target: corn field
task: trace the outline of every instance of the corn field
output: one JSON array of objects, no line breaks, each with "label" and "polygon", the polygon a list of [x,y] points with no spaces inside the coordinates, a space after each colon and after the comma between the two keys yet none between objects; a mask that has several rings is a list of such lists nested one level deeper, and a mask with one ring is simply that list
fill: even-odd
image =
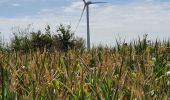
[{"label": "corn field", "polygon": [[95,47],[89,50],[73,49],[66,52],[57,51],[51,52],[45,49],[42,51],[32,51],[24,54],[18,51],[10,51],[0,50],[0,81],[1,82],[0,89],[0,99],[5,100],[72,100],[156,100],[170,100],[170,41],[165,41],[161,42],[157,40],[153,42],[149,42],[145,37],[144,39],[135,41],[130,43],[122,43],[117,41],[117,45],[114,47]]}]

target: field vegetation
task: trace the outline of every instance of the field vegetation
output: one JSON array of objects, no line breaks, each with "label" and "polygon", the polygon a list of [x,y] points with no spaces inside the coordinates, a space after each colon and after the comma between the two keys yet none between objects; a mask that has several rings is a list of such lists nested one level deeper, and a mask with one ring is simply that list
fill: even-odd
[{"label": "field vegetation", "polygon": [[46,33],[42,35],[40,31],[29,36],[25,35],[15,35],[12,41],[12,44],[5,48],[1,47],[0,54],[0,83],[1,81],[0,89],[0,99],[9,100],[14,100],[12,99],[21,100],[57,100],[55,99],[64,100],[70,99],[77,100],[116,100],[120,99],[127,100],[156,100],[166,100],[170,99],[170,41],[150,41],[147,39],[147,35],[140,39],[133,41],[129,43],[117,41],[117,45],[113,47],[107,47],[101,46],[95,47],[89,50],[84,47],[84,40],[80,38],[74,38],[71,32],[69,27],[60,26],[59,29],[60,33],[56,35],[51,35],[49,32],[50,27],[46,28]]}]

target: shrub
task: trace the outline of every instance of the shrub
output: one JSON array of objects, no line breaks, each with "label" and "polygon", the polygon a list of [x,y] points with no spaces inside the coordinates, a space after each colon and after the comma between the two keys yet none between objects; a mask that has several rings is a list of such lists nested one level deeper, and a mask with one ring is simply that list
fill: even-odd
[{"label": "shrub", "polygon": [[52,35],[51,32],[50,27],[48,24],[47,26],[44,33],[41,31],[40,30],[36,32],[32,32],[19,29],[18,32],[13,33],[14,35],[14,36],[11,41],[11,48],[18,51],[29,52],[31,50],[38,50],[36,49],[43,50],[45,48],[49,50],[52,50],[57,49],[63,51],[68,51],[68,49],[79,48],[79,49],[83,49],[84,47],[84,40],[82,38],[76,37],[75,39],[73,31],[72,33],[71,30],[71,26],[65,26],[61,24],[57,29],[57,33]]},{"label": "shrub", "polygon": [[33,49],[37,49],[37,48],[41,50],[44,48],[49,49],[51,48],[53,40],[52,39],[50,34],[42,34],[42,32],[41,31],[35,32],[31,33],[31,41],[30,39],[31,43]]}]

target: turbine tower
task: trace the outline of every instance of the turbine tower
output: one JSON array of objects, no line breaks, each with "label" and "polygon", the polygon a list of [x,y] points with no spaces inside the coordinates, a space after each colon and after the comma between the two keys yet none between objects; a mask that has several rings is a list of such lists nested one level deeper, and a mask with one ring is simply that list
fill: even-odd
[{"label": "turbine tower", "polygon": [[87,1],[83,0],[84,3],[84,7],[80,18],[78,24],[76,28],[76,30],[82,18],[83,14],[86,8],[86,10],[87,15],[86,13],[87,20],[87,48],[90,49],[90,31],[89,18],[89,5],[93,4],[104,3],[108,3],[106,2],[95,2]]}]

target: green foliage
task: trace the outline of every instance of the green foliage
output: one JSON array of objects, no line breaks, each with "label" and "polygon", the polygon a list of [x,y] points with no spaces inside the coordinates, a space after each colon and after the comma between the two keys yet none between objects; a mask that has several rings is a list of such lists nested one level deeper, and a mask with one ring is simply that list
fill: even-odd
[{"label": "green foliage", "polygon": [[73,48],[74,44],[73,35],[74,35],[71,31],[70,29],[72,28],[69,26],[65,27],[62,25],[60,25],[57,31],[59,33],[58,36],[59,41],[59,45],[62,50],[66,50],[66,52],[69,48]]},{"label": "green foliage", "polygon": [[17,51],[27,52],[28,51],[31,49],[31,42],[27,36],[19,36],[15,34],[14,33],[14,37],[11,42],[12,42],[11,47],[13,49]]},{"label": "green foliage", "polygon": [[1,35],[1,31],[0,34],[0,50],[6,49],[4,47],[4,43],[2,42],[4,42]]},{"label": "green foliage", "polygon": [[57,33],[52,35],[50,29],[51,29],[49,25],[47,25],[47,27],[45,29],[45,33],[44,33],[41,31],[40,30],[37,32],[22,31],[18,30],[18,32],[15,32],[14,35],[13,39],[11,41],[11,48],[17,51],[28,52],[32,50],[34,51],[39,49],[39,50],[43,51],[44,49],[51,50],[57,49],[63,51],[68,51],[68,49],[74,49],[72,48],[83,49],[84,47],[84,40],[81,38],[75,38],[73,33],[71,31],[71,27],[69,26],[66,27],[62,25],[59,26],[57,30]]},{"label": "green foliage", "polygon": [[51,34],[48,33],[44,34],[40,31],[36,32],[32,32],[31,35],[31,40],[30,41],[33,49],[38,49],[43,50],[44,48],[49,49],[50,49],[53,43],[52,37]]},{"label": "green foliage", "polygon": [[[141,100],[145,99],[164,100],[168,100],[170,96],[170,54],[169,50],[170,46],[169,40],[161,42],[157,40],[154,42],[148,42],[146,35],[144,38],[129,44],[125,42],[122,43],[117,41],[117,46],[112,48],[102,47],[102,46],[88,50],[77,50],[76,48],[83,45],[76,45],[81,44],[83,40],[73,37],[73,33],[71,33],[70,27],[65,27],[60,25],[58,29],[58,34],[51,35],[50,27],[48,25],[44,34],[40,31],[29,34],[15,35],[12,47],[16,50],[12,51],[8,51],[0,50],[0,83],[1,81],[0,90],[0,99],[9,100],[15,99],[24,100],[31,100],[29,99],[38,100],[56,100],[54,99],[65,100],[69,99],[78,100],[119,100],[133,100],[137,99]],[[28,52],[30,53],[23,53],[23,51]],[[60,52],[62,51],[68,51],[66,52]],[[50,51],[55,50],[52,52]]]}]

